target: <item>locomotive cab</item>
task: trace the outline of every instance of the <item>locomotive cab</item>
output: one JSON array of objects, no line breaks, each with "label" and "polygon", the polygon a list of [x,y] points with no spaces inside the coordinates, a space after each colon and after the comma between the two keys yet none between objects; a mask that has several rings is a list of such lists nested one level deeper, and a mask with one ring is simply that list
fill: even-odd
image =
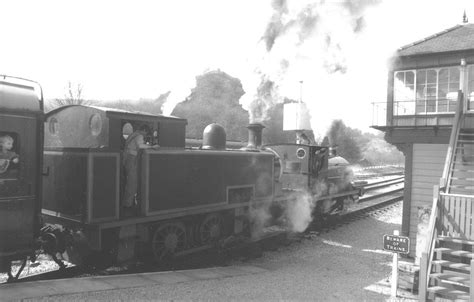
[{"label": "locomotive cab", "polygon": [[147,125],[153,132],[145,139],[150,143],[156,143],[165,148],[184,148],[184,136],[186,120],[179,118],[93,106],[72,105],[58,108],[46,114],[45,127],[45,136],[43,191],[43,213],[49,217],[59,217],[69,221],[90,223],[115,220],[119,219],[120,201],[121,190],[122,154],[126,137],[143,125]]},{"label": "locomotive cab", "polygon": [[18,260],[34,254],[33,242],[40,224],[39,214],[41,206],[41,189],[40,174],[43,122],[43,102],[39,92],[41,89],[37,83],[27,80],[3,76],[0,79],[0,271],[10,273],[10,265],[12,260]]},{"label": "locomotive cab", "polygon": [[323,195],[327,193],[318,191],[324,189],[317,185],[326,180],[328,167],[328,148],[324,147],[299,144],[288,143],[286,144],[269,144],[264,147],[272,150],[277,154],[280,161],[281,171],[281,175],[279,181],[282,191],[298,191],[311,189],[311,193],[317,195]]}]

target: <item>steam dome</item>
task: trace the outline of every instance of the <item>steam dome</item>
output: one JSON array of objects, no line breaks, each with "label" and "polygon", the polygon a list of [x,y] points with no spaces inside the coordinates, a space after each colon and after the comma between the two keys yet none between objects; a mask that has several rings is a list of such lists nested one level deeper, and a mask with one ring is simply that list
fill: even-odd
[{"label": "steam dome", "polygon": [[226,133],[223,127],[216,123],[212,123],[205,128],[203,132],[203,142],[202,149],[211,150],[222,150],[226,148]]}]

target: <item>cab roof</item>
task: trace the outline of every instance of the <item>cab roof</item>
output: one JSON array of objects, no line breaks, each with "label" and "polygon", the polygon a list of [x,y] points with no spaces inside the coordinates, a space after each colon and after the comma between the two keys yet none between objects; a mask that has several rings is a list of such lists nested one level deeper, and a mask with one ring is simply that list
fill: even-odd
[{"label": "cab roof", "polygon": [[169,116],[158,114],[153,114],[144,112],[127,110],[100,106],[84,105],[66,105],[49,111],[46,115],[49,116],[53,115],[60,111],[68,109],[74,107],[93,108],[97,110],[103,111],[109,118],[130,119],[145,120],[154,120],[158,119],[161,120],[165,119],[166,120],[170,120],[181,121],[187,123],[187,119],[180,118],[173,116]]},{"label": "cab roof", "polygon": [[35,113],[42,113],[43,107],[42,109],[41,87],[35,82],[21,78],[11,77],[4,75],[0,75],[0,110],[21,111],[25,111]]}]

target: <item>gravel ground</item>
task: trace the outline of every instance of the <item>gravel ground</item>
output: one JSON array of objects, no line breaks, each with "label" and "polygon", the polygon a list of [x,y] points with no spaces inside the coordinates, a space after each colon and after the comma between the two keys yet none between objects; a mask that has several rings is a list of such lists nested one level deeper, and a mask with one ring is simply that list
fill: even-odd
[{"label": "gravel ground", "polygon": [[237,261],[231,265],[253,265],[269,270],[262,273],[215,279],[203,280],[171,284],[159,284],[150,286],[61,296],[47,297],[44,301],[63,301],[86,300],[101,301],[120,300],[124,301],[151,300],[204,300],[208,301],[247,300],[267,301],[272,300],[323,301],[386,301],[388,296],[364,289],[367,287],[387,278],[391,272],[391,255],[382,251],[382,236],[400,228],[402,208],[401,202],[390,209],[358,220],[321,234],[311,233],[287,246],[283,246],[274,251],[265,251],[262,257],[244,261]]}]

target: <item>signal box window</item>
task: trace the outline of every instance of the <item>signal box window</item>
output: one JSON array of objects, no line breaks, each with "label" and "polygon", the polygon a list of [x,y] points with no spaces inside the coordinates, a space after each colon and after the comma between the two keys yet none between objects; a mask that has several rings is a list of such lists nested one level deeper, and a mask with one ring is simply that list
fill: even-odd
[{"label": "signal box window", "polygon": [[415,110],[413,101],[415,98],[415,75],[414,71],[400,71],[395,73],[394,92],[394,111],[395,115],[407,115],[414,114]]},{"label": "signal box window", "polygon": [[468,66],[468,110],[473,111],[474,111],[474,65],[470,65],[472,66]]}]

